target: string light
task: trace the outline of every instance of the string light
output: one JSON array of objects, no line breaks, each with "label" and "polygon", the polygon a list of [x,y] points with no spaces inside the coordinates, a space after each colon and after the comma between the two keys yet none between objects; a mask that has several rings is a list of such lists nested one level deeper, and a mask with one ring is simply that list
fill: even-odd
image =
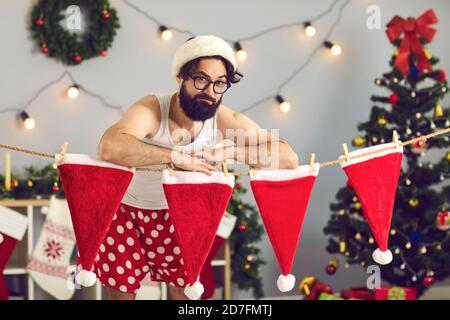
[{"label": "string light", "polygon": [[291,108],[291,105],[287,102],[279,95],[278,96],[277,94],[276,99],[279,104],[279,110],[285,113],[289,112]]},{"label": "string light", "polygon": [[330,49],[331,53],[335,56],[339,56],[342,52],[342,48],[337,44],[333,43],[329,41],[324,41],[324,43],[323,43],[326,48]]},{"label": "string light", "polygon": [[73,85],[67,89],[67,96],[72,99],[76,99],[79,95],[79,86],[77,85]]},{"label": "string light", "polygon": [[304,25],[304,30],[305,34],[309,37],[313,37],[316,33],[316,28],[309,22],[305,22]]},{"label": "string light", "polygon": [[[333,10],[340,0],[334,0],[327,9],[305,22],[301,22],[289,23],[269,28],[251,36],[237,40],[223,39],[226,41],[237,44],[241,47],[237,51],[237,58],[244,61],[247,57],[247,53],[242,49],[241,42],[254,39],[275,30],[290,27],[302,23],[304,27],[305,32],[309,36],[315,34],[316,29],[311,23],[317,21],[330,14]],[[159,30],[161,38],[166,41],[172,39],[173,35],[173,31],[191,36],[196,36],[191,30],[185,30],[170,26],[164,25],[154,17],[127,0],[121,0],[127,5],[159,26]],[[64,71],[64,73],[57,79],[48,83],[27,103],[25,107],[20,109],[16,108],[1,109],[0,113],[25,110],[27,106],[31,104],[43,91],[51,85],[59,81],[63,76],[68,75],[72,80],[72,76],[68,71]],[[296,75],[300,73],[311,61],[313,57],[319,50],[322,44],[309,54],[305,63],[298,67],[289,78],[282,83],[279,87],[278,92],[287,84],[294,79]],[[344,8],[349,4],[351,0],[345,0],[339,8],[337,17],[325,37],[325,39],[331,36],[331,35],[336,28],[342,17]],[[123,113],[122,107],[114,106],[106,102],[104,98],[99,95],[89,91],[83,87],[83,91],[92,96],[99,98],[106,107],[119,110],[122,115]],[[243,113],[268,100],[277,95],[272,95],[256,102],[241,111]],[[30,127],[35,124],[31,118],[27,123]],[[290,104],[285,104],[283,108],[290,108]],[[339,45],[332,51],[337,52]]]},{"label": "string light", "polygon": [[34,128],[35,127],[35,123],[34,119],[33,119],[24,111],[22,111],[20,115],[21,118],[24,124],[24,126],[25,128],[30,130]]},{"label": "string light", "polygon": [[161,25],[159,29],[159,32],[161,37],[164,41],[168,41],[172,39],[173,35],[171,31],[166,27],[162,25]]},{"label": "string light", "polygon": [[247,59],[247,52],[244,50],[239,42],[235,42],[234,44],[234,48],[236,52],[236,55],[239,60],[243,61]]}]

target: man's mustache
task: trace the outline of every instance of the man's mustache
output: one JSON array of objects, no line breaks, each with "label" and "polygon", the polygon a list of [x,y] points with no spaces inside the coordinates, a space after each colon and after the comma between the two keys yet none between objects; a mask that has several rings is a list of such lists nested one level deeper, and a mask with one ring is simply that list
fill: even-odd
[{"label": "man's mustache", "polygon": [[217,102],[215,100],[215,99],[208,96],[196,96],[196,99],[204,99],[212,102],[213,103]]}]

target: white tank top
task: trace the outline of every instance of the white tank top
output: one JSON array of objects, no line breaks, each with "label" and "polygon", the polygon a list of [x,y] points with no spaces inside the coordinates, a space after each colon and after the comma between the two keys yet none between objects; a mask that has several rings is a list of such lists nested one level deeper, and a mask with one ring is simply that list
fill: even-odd
[{"label": "white tank top", "polygon": [[[171,99],[174,93],[167,94],[155,94],[159,102],[161,113],[161,117],[160,126],[155,136],[150,139],[144,138],[142,141],[149,144],[156,145],[188,153],[200,150],[213,148],[216,140],[217,124],[217,114],[212,118],[206,120],[201,130],[193,142],[185,145],[175,145],[170,136],[168,119]],[[136,170],[132,180],[121,202],[134,207],[145,209],[167,209],[168,207],[165,197],[161,181],[162,172],[144,171]],[[165,164],[157,166],[150,166],[154,168],[166,168]]]}]

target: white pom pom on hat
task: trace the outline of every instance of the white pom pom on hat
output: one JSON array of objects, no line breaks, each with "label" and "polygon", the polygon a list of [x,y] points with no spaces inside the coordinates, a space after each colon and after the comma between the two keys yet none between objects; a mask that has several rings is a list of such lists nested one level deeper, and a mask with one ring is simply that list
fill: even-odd
[{"label": "white pom pom on hat", "polygon": [[85,287],[89,287],[94,285],[96,281],[96,275],[94,272],[85,270],[80,270],[82,271],[79,271],[75,278],[75,281],[79,284]]},{"label": "white pom pom on hat", "polygon": [[282,292],[286,292],[290,291],[294,288],[295,284],[295,276],[291,274],[285,275],[281,274],[278,278],[277,281],[277,285],[278,289]]},{"label": "white pom pom on hat", "polygon": [[189,283],[185,286],[184,293],[190,300],[197,300],[200,298],[204,291],[204,288],[202,284],[198,281],[196,281],[191,287]]},{"label": "white pom pom on hat", "polygon": [[386,265],[390,263],[393,259],[393,256],[391,251],[390,250],[382,251],[378,248],[373,252],[372,256],[373,260],[377,263],[381,265]]},{"label": "white pom pom on hat", "polygon": [[224,40],[218,37],[211,35],[201,35],[190,38],[178,48],[174,56],[172,64],[172,74],[175,79],[183,66],[190,61],[191,61],[200,57],[216,56],[220,56],[229,61],[234,68],[235,72],[237,69],[237,62],[233,48]]}]

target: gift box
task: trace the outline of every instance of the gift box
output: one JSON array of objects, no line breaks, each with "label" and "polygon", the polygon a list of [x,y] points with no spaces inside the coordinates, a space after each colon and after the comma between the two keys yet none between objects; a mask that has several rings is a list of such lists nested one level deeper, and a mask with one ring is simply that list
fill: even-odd
[{"label": "gift box", "polygon": [[406,287],[399,287],[393,286],[395,287],[386,287],[376,288],[375,291],[375,300],[415,300],[417,299],[416,288]]},{"label": "gift box", "polygon": [[364,287],[357,287],[355,288],[351,288],[344,290],[340,291],[340,296],[344,299],[349,299],[368,300],[374,300],[375,298],[375,294],[373,290],[369,290],[368,288]]},{"label": "gift box", "polygon": [[329,294],[333,294],[333,292],[332,288],[316,279],[315,277],[305,277],[301,282],[299,286],[299,288],[304,295],[304,300],[318,300],[321,294],[324,293]]},{"label": "gift box", "polygon": [[320,295],[318,300],[344,300],[339,295],[335,294],[330,294],[323,292]]}]

